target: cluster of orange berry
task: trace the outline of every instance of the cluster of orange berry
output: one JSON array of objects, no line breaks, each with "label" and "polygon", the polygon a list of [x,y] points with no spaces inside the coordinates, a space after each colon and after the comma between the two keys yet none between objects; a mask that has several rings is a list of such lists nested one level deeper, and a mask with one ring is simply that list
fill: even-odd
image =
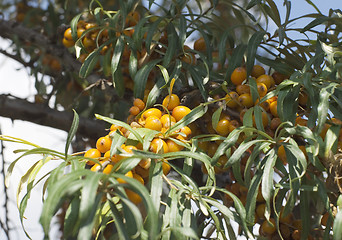
[{"label": "cluster of orange berry", "polygon": [[62,70],[62,66],[58,59],[52,55],[50,54],[45,54],[42,60],[42,65],[44,66],[48,66],[50,69],[55,71],[58,72]]},{"label": "cluster of orange berry", "polygon": [[[179,97],[175,94],[170,94],[165,97],[162,103],[163,109],[153,108],[145,109],[145,105],[143,101],[139,99],[135,99],[133,105],[129,110],[130,114],[128,118],[128,122],[132,128],[145,128],[153,130],[159,131],[161,134],[154,138],[151,143],[149,150],[156,153],[163,153],[180,151],[185,147],[178,142],[184,142],[190,138],[192,131],[187,125],[174,132],[170,132],[170,128],[183,118],[186,114],[190,113],[191,109],[185,106],[180,105],[180,101]],[[144,111],[141,113],[139,112]]]},{"label": "cluster of orange berry", "polygon": [[[148,150],[155,153],[163,153],[180,151],[184,148],[183,143],[191,136],[191,129],[186,126],[172,133],[168,133],[169,129],[191,111],[188,107],[180,105],[180,100],[178,96],[174,94],[169,94],[162,102],[163,110],[154,107],[146,109],[144,101],[137,98],[134,100],[133,105],[129,110],[130,114],[127,121],[133,129],[145,128],[161,132],[155,136],[150,143]],[[97,160],[97,162],[88,159],[87,165],[91,166],[90,171],[101,171],[105,174],[109,174],[114,170],[114,165],[124,158],[128,157],[133,154],[133,150],[143,150],[143,144],[139,142],[135,145],[130,145],[122,144],[118,153],[111,155],[112,138],[112,134],[117,131],[122,135],[129,139],[130,131],[123,127],[113,124],[110,128],[110,132],[105,136],[99,138],[96,143],[96,148],[91,148],[85,152],[84,157]],[[151,159],[142,159],[136,167],[124,175],[128,177],[134,178],[144,185],[148,180],[149,174],[149,170],[151,163]],[[140,195],[126,188],[126,193],[131,201],[137,204],[141,201]],[[162,167],[164,176],[168,174],[171,168],[167,161],[163,160]],[[118,183],[126,183],[123,179],[118,178]]]}]

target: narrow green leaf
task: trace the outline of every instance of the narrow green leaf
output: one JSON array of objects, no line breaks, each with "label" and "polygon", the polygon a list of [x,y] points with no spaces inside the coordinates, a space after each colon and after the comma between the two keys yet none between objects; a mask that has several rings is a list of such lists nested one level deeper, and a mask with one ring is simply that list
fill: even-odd
[{"label": "narrow green leaf", "polygon": [[116,71],[119,65],[121,58],[125,45],[124,40],[124,36],[122,35],[118,38],[117,39],[116,44],[114,50],[111,62],[111,69],[112,77],[114,80],[114,74]]},{"label": "narrow green leaf", "polygon": [[81,67],[79,72],[79,76],[82,78],[86,78],[90,74],[97,63],[98,62],[99,54],[99,49],[97,49],[89,54],[87,58],[85,60]]},{"label": "narrow green leaf", "polygon": [[258,48],[260,44],[264,38],[266,33],[265,31],[256,31],[249,40],[248,42],[247,49],[247,62],[246,64],[247,76],[249,76],[251,72],[254,65],[256,53]]},{"label": "narrow green leaf", "polygon": [[78,128],[79,122],[79,117],[76,111],[74,110],[73,109],[74,115],[74,116],[71,127],[68,133],[65,149],[65,160],[67,160],[68,156],[68,151],[72,140],[76,134]]},{"label": "narrow green leaf", "polygon": [[171,133],[182,128],[183,127],[188,125],[193,122],[197,119],[203,116],[207,111],[208,107],[205,105],[202,104],[196,107],[197,108],[192,109],[190,113],[186,115],[179,121],[169,129],[166,133]]},{"label": "narrow green leaf", "polygon": [[66,212],[66,215],[64,221],[64,237],[67,238],[71,237],[75,238],[79,229],[79,222],[76,220],[78,220],[80,204],[80,200],[79,196],[75,196],[71,201],[69,206]]},{"label": "narrow green leaf", "polygon": [[246,142],[241,143],[239,147],[235,150],[231,157],[228,159],[227,164],[232,165],[240,160],[242,156],[246,151],[248,149],[252,146],[265,141],[264,139],[260,140],[253,140]]},{"label": "narrow green leaf", "polygon": [[149,182],[151,183],[150,189],[152,190],[150,192],[154,207],[158,213],[160,210],[160,204],[162,191],[163,185],[163,181],[162,177],[163,173],[162,168],[162,162],[160,161],[155,162],[153,160],[150,168],[150,178]]},{"label": "narrow green leaf", "polygon": [[226,59],[227,40],[228,40],[229,46],[232,50],[233,49],[235,44],[234,43],[234,39],[231,34],[232,30],[232,29],[229,28],[221,35],[220,40],[218,47],[219,55],[219,61],[221,65],[224,65],[224,63]]},{"label": "narrow green leaf", "polygon": [[261,193],[262,191],[262,195],[266,202],[265,218],[269,219],[271,212],[271,210],[270,201],[273,194],[274,189],[273,188],[274,168],[275,163],[277,158],[274,149],[270,149],[266,158],[267,158],[263,171]]},{"label": "narrow green leaf", "polygon": [[302,239],[306,239],[308,236],[310,229],[310,220],[309,197],[309,192],[305,191],[301,191],[300,194],[300,214],[302,221],[302,229],[303,227],[301,234]]},{"label": "narrow green leaf", "polygon": [[207,101],[208,96],[207,91],[205,87],[205,77],[202,76],[194,67],[190,66],[186,69],[190,72],[190,74],[198,89],[199,89],[202,96],[205,102],[206,101]]},{"label": "narrow green leaf", "polygon": [[155,59],[150,61],[146,64],[140,69],[138,71],[134,78],[134,95],[136,98],[140,98],[142,99],[144,95],[144,91],[146,87],[146,83],[148,76],[152,70],[160,60],[159,59]]},{"label": "narrow green leaf", "polygon": [[281,23],[280,15],[278,10],[277,6],[273,0],[266,0],[270,7],[270,10],[272,10],[268,12],[270,13],[269,15],[278,27],[280,27]]},{"label": "narrow green leaf", "polygon": [[48,191],[48,196],[43,205],[42,213],[40,218],[40,222],[42,225],[45,235],[47,236],[49,232],[52,217],[57,211],[61,205],[63,201],[63,197],[73,194],[81,188],[83,184],[81,181],[77,184],[73,182],[78,179],[82,176],[89,174],[89,170],[79,170],[65,175],[57,182],[49,182],[49,187],[47,188],[52,190]]},{"label": "narrow green leaf", "polygon": [[321,16],[316,18],[315,19],[304,27],[301,31],[303,33],[315,27],[324,23],[325,22],[329,21],[330,19],[330,17],[325,16]]},{"label": "narrow green leaf", "polygon": [[111,212],[112,210],[114,221],[114,223],[116,227],[116,229],[119,235],[119,238],[122,239],[128,240],[130,239],[125,229],[125,226],[123,222],[123,219],[118,209],[117,208],[116,204],[115,204],[111,201],[109,201]]},{"label": "narrow green leaf", "polygon": [[222,110],[222,107],[220,107],[213,113],[212,118],[212,125],[213,129],[216,129],[217,127],[218,122],[219,122]]},{"label": "narrow green leaf", "polygon": [[321,88],[319,98],[319,103],[317,107],[318,116],[317,123],[317,132],[320,133],[324,126],[324,124],[326,120],[329,108],[329,100],[330,96],[334,93],[334,91],[337,86],[337,84],[336,83],[332,83],[327,86],[328,87]]},{"label": "narrow green leaf", "polygon": [[177,46],[179,41],[178,40],[178,36],[174,26],[173,26],[172,22],[168,24],[167,29],[167,34],[168,40],[167,49],[165,54],[163,58],[163,64],[164,66],[168,66],[175,55]]},{"label": "narrow green leaf", "polygon": [[124,215],[125,221],[126,230],[128,233],[130,237],[130,239],[134,239],[141,235],[141,233],[143,229],[143,221],[141,213],[138,207],[133,203],[127,199],[123,198],[121,200],[122,202]]},{"label": "narrow green leaf", "polygon": [[78,37],[77,36],[77,24],[79,20],[83,13],[81,13],[77,15],[72,19],[70,24],[72,36],[73,40],[76,42]]},{"label": "narrow green leaf", "polygon": [[333,240],[342,240],[342,213],[341,208],[335,217],[333,227]]}]

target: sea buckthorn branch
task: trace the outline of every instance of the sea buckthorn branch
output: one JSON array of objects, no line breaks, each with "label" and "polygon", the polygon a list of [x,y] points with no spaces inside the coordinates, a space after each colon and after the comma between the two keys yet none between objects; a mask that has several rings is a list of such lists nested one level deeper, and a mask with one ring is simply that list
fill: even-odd
[{"label": "sea buckthorn branch", "polygon": [[[35,104],[28,101],[24,99],[17,98],[7,95],[2,94],[0,97],[0,116],[10,118],[13,120],[16,119],[27,121],[41,125],[55,128],[60,129],[65,131],[69,131],[70,127],[73,117],[71,112],[54,110],[43,104]],[[80,117],[79,127],[78,130],[78,134],[89,137],[100,136],[105,132],[105,124],[102,122]]]}]

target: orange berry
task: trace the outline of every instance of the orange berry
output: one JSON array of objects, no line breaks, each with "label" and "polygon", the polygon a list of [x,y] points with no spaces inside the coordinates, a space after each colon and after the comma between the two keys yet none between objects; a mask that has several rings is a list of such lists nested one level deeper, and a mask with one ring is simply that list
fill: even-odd
[{"label": "orange berry", "polygon": [[279,158],[283,163],[285,166],[287,163],[287,159],[285,149],[283,145],[282,145],[280,146],[279,146],[277,155],[278,155]]},{"label": "orange berry", "polygon": [[107,135],[108,136],[101,137],[97,140],[96,144],[96,148],[102,153],[104,153],[110,150],[112,142],[111,138]]},{"label": "orange berry", "polygon": [[140,100],[142,99],[137,98],[135,100],[134,98],[133,105],[137,107],[138,107],[141,112],[145,107],[145,105],[144,101]]},{"label": "orange berry", "polygon": [[230,108],[236,108],[238,105],[238,98],[239,96],[237,92],[231,91],[233,92],[229,92],[225,97],[226,105]]},{"label": "orange berry", "polygon": [[[128,171],[125,175],[127,177],[133,178],[133,172],[132,171]],[[117,181],[122,184],[125,183],[126,183],[126,181],[120,178],[117,178]]]},{"label": "orange berry", "polygon": [[60,63],[57,59],[52,59],[50,63],[50,68],[53,70],[59,72],[57,71],[61,71],[62,67]]},{"label": "orange berry", "polygon": [[[140,163],[139,161],[139,166],[144,169],[149,169],[149,168],[151,164],[151,159],[147,158],[149,159],[141,159]],[[139,174],[144,177],[145,176],[144,174],[142,175],[139,173]]]},{"label": "orange berry", "polygon": [[84,63],[85,60],[88,56],[88,54],[87,54],[83,53],[85,54],[81,54],[78,59],[80,61],[78,62]]},{"label": "orange berry", "polygon": [[103,173],[106,174],[110,174],[112,172],[113,166],[112,164],[108,164],[103,170]]},{"label": "orange berry", "polygon": [[262,195],[261,188],[259,187],[256,201],[260,203],[266,202],[265,201]]},{"label": "orange berry", "polygon": [[276,84],[279,84],[283,81],[288,78],[287,76],[278,72],[274,72],[272,75],[273,78]]},{"label": "orange berry", "polygon": [[129,189],[126,189],[125,191],[129,200],[135,204],[139,204],[142,200],[142,197],[141,199],[140,195]]},{"label": "orange berry", "polygon": [[237,86],[238,85],[242,84],[242,83],[247,77],[247,73],[245,68],[243,67],[239,67],[235,69],[234,70],[231,76],[231,81],[233,84]]},{"label": "orange berry", "polygon": [[168,175],[169,171],[170,173],[171,167],[167,162],[163,162],[162,165],[162,169],[163,173],[165,176]]},{"label": "orange berry", "polygon": [[[130,145],[124,146],[126,145],[122,144],[121,148],[123,151],[123,153],[121,154],[130,153],[128,154],[133,154],[133,150],[137,150],[138,149],[134,146]],[[123,155],[116,154],[115,156],[114,154],[114,161],[115,163],[118,162],[124,158],[126,158],[126,156],[121,156]]]},{"label": "orange berry", "polygon": [[102,164],[106,161],[100,161],[100,163],[96,163],[89,169],[94,172],[95,172],[99,171],[102,167]]},{"label": "orange berry", "polygon": [[85,25],[85,29],[88,29],[86,30],[97,27],[97,24],[93,23],[86,23]]},{"label": "orange berry", "polygon": [[330,124],[325,123],[320,134],[321,137],[324,141],[327,132],[328,130],[331,126]]},{"label": "orange berry", "polygon": [[190,53],[188,52],[186,53],[185,53],[183,57],[180,59],[184,62],[191,65],[195,65],[196,63],[196,58],[194,54],[190,52]]},{"label": "orange berry", "polygon": [[185,126],[181,128],[180,131],[180,132],[185,134],[186,138],[190,138],[188,137],[190,136],[192,132],[190,128],[187,126]]},{"label": "orange berry", "polygon": [[177,122],[179,121],[185,116],[191,112],[191,109],[187,108],[189,107],[183,106],[176,106],[172,111],[172,116],[175,118]]},{"label": "orange berry", "polygon": [[145,122],[145,128],[152,129],[152,130],[161,131],[162,127],[162,124],[159,118],[155,116],[151,116],[147,117],[147,118]]},{"label": "orange berry", "polygon": [[279,228],[282,235],[284,239],[290,239],[291,235],[291,230],[289,226],[285,224],[280,224]]},{"label": "orange berry", "polygon": [[127,26],[132,27],[130,26],[135,26],[139,21],[140,20],[140,16],[139,12],[135,11],[128,13],[125,21],[126,25]]},{"label": "orange berry", "polygon": [[180,151],[184,148],[183,146],[176,143],[173,140],[169,139],[165,141],[167,142],[166,143],[168,147],[168,151],[171,152],[175,152]]},{"label": "orange berry", "polygon": [[154,138],[151,142],[149,150],[155,153],[167,153],[169,151],[168,146],[165,141],[159,138]]},{"label": "orange berry", "polygon": [[254,65],[252,69],[251,76],[255,78],[257,78],[262,75],[265,74],[265,70],[262,66],[258,65]]},{"label": "orange berry", "polygon": [[226,119],[221,119],[218,123],[215,130],[216,130],[217,133],[222,136],[227,136],[229,133],[229,121]]},{"label": "orange berry", "polygon": [[264,212],[265,214],[266,205],[263,203],[262,203],[258,205],[256,209],[256,214],[259,219],[265,219]]},{"label": "orange berry", "polygon": [[232,184],[230,187],[230,192],[234,194],[235,196],[239,197],[240,195],[240,184],[237,182],[233,183]]},{"label": "orange berry", "polygon": [[143,186],[144,184],[144,179],[138,174],[137,173],[133,173],[133,178],[140,182]]},{"label": "orange berry", "polygon": [[176,119],[172,116],[167,114],[164,114],[160,119],[161,122],[163,127],[167,129],[168,128],[169,128],[176,123]]},{"label": "orange berry", "polygon": [[143,119],[147,119],[150,116],[154,116],[158,118],[161,118],[162,114],[162,113],[159,109],[155,108],[151,108],[147,109],[147,110],[143,112],[142,117]]},{"label": "orange berry", "polygon": [[266,85],[263,83],[257,83],[257,90],[261,99],[263,97],[267,94],[267,90],[268,90]]},{"label": "orange berry", "polygon": [[138,115],[140,113],[140,109],[136,106],[132,106],[129,110],[129,113],[134,116]]},{"label": "orange berry", "polygon": [[112,131],[116,131],[118,129],[119,131],[122,127],[115,124],[112,124],[110,128],[111,133]]},{"label": "orange berry", "polygon": [[242,85],[237,85],[236,88],[236,92],[240,95],[246,93],[250,93],[250,89],[249,85],[245,84],[240,84]]},{"label": "orange berry", "polygon": [[300,240],[301,238],[301,231],[297,229],[296,229],[292,232],[291,236],[293,240]]},{"label": "orange berry", "polygon": [[208,145],[208,141],[202,141],[198,142],[198,148],[204,152],[207,152],[209,144]]},{"label": "orange berry", "polygon": [[276,231],[275,220],[272,218],[269,219],[269,220],[272,224],[272,225],[266,220],[262,223],[261,228],[263,233],[267,235],[271,235]]},{"label": "orange berry", "polygon": [[205,41],[203,37],[201,37],[195,41],[194,44],[194,49],[197,51],[203,52],[206,51],[206,45]]},{"label": "orange berry", "polygon": [[239,122],[237,120],[234,120],[230,121],[228,126],[229,130],[229,132],[231,132],[235,129],[240,126]]},{"label": "orange berry", "polygon": [[264,83],[266,85],[267,89],[269,89],[275,85],[274,78],[273,80],[272,76],[264,74],[260,76],[256,79],[257,84],[258,83]]},{"label": "orange berry", "polygon": [[278,117],[277,108],[277,101],[273,101],[275,102],[270,103],[270,110],[271,114],[275,117]]},{"label": "orange berry", "polygon": [[280,119],[280,118],[275,117],[273,118],[272,119],[270,125],[271,130],[273,130],[273,131],[277,129],[280,124],[282,123]]},{"label": "orange berry", "polygon": [[87,49],[88,51],[92,51],[96,46],[95,42],[91,38],[85,37],[84,37],[82,41],[83,44],[86,50]]},{"label": "orange berry", "polygon": [[270,104],[268,100],[266,100],[262,102],[259,101],[259,99],[256,99],[255,105],[259,105],[261,107],[266,111],[269,111],[270,107]]},{"label": "orange berry", "polygon": [[148,168],[150,167],[144,168],[140,166],[140,162],[139,165],[138,165],[134,168],[135,172],[135,173],[139,174],[145,181],[148,178],[149,174],[149,170]]},{"label": "orange berry", "polygon": [[[88,150],[87,150],[84,155],[84,157],[96,159],[101,157],[101,153],[98,149],[92,148]],[[93,161],[89,160],[88,162],[87,160],[87,165],[93,165],[96,163]]]},{"label": "orange berry", "polygon": [[254,104],[253,105],[253,100],[251,95],[247,93],[243,93],[245,94],[242,94],[238,97],[238,101],[244,106],[248,108],[252,107]]},{"label": "orange berry", "polygon": [[180,104],[180,100],[178,96],[175,94],[171,94],[171,96],[169,95],[167,95],[164,99],[162,103],[162,105],[168,109],[170,111],[174,109],[174,108]]},{"label": "orange berry", "polygon": [[[105,158],[108,158],[109,160],[110,156],[110,150],[106,152],[105,153],[103,157]],[[115,158],[113,155],[112,158]],[[111,158],[110,160],[112,160]]]},{"label": "orange berry", "polygon": [[277,101],[278,96],[274,96],[268,99],[267,100],[270,104],[275,101]]},{"label": "orange berry", "polygon": [[287,224],[291,224],[293,220],[293,214],[291,213],[289,213],[285,216],[283,216],[283,212],[280,212],[279,221],[282,223]]},{"label": "orange berry", "polygon": [[207,152],[208,156],[213,157],[216,152],[219,145],[215,142],[209,142],[207,148]]},{"label": "orange berry", "polygon": [[64,33],[64,37],[66,40],[73,41],[71,28],[67,28],[69,29],[66,29]]},{"label": "orange berry", "polygon": [[80,38],[85,30],[84,28],[78,28],[77,31],[77,37]]},{"label": "orange berry", "polygon": [[73,47],[75,43],[73,40],[68,40],[65,38],[63,38],[62,42],[65,47],[68,48]]}]

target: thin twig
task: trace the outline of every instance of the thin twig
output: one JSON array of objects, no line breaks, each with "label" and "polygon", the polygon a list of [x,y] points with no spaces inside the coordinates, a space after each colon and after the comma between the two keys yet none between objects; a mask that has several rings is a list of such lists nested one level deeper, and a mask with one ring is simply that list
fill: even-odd
[{"label": "thin twig", "polygon": [[163,174],[162,176],[165,181],[170,185],[170,187],[178,191],[179,189],[171,183],[169,179]]},{"label": "thin twig", "polygon": [[[4,142],[0,141],[0,153],[2,161],[2,167],[1,172],[3,183],[4,193],[5,199],[3,207],[4,207],[5,211],[5,221],[3,222],[0,220],[1,227],[5,233],[6,236],[8,240],[10,239],[9,232],[9,226],[8,209],[8,205],[7,205],[9,201],[7,189],[5,185],[5,167],[4,148],[3,143]],[[0,135],[2,134],[1,131],[1,127],[0,130]]]}]

